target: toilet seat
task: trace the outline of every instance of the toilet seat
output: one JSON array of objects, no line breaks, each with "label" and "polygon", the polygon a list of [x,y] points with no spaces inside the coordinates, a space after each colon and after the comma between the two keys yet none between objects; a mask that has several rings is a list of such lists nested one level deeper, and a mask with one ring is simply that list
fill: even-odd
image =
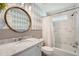
[{"label": "toilet seat", "polygon": [[48,54],[46,55],[51,55],[54,50],[52,47],[45,46],[44,45],[41,49],[43,53]]}]

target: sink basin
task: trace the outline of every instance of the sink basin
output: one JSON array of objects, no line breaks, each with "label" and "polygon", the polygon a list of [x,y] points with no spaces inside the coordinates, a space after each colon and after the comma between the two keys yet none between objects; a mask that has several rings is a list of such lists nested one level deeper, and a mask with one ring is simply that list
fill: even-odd
[{"label": "sink basin", "polygon": [[27,45],[32,43],[33,41],[25,39],[18,41],[14,44],[16,44],[16,46],[21,45]]},{"label": "sink basin", "polygon": [[25,39],[22,40],[18,42],[33,42],[33,41]]}]

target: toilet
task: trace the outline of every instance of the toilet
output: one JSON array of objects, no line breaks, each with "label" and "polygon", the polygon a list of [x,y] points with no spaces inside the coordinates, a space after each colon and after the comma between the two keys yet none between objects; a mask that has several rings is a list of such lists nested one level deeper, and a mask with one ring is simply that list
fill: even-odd
[{"label": "toilet", "polygon": [[55,50],[51,47],[45,46],[44,45],[41,49],[41,51],[45,54],[43,55],[51,56],[53,51]]}]

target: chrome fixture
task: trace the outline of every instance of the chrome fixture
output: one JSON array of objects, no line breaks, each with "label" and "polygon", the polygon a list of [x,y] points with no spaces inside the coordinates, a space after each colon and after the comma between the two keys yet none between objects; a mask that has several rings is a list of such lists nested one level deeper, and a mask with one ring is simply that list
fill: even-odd
[{"label": "chrome fixture", "polygon": [[78,42],[74,42],[76,43],[73,43],[72,47],[74,48],[78,48],[78,44],[79,46]]},{"label": "chrome fixture", "polygon": [[74,49],[76,49],[74,51],[76,54],[78,47],[79,43],[77,41],[71,44]]},{"label": "chrome fixture", "polygon": [[76,14],[78,14],[78,12],[76,11],[72,13],[74,14],[70,15],[73,16]]}]

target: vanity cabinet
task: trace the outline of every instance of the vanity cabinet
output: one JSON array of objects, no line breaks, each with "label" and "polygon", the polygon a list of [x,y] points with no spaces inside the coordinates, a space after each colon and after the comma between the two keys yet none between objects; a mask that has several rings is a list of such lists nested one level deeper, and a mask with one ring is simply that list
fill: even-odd
[{"label": "vanity cabinet", "polygon": [[14,56],[41,56],[41,44],[39,43],[40,44],[36,44],[36,45],[24,50],[25,51],[22,51],[18,53],[13,55]]}]

